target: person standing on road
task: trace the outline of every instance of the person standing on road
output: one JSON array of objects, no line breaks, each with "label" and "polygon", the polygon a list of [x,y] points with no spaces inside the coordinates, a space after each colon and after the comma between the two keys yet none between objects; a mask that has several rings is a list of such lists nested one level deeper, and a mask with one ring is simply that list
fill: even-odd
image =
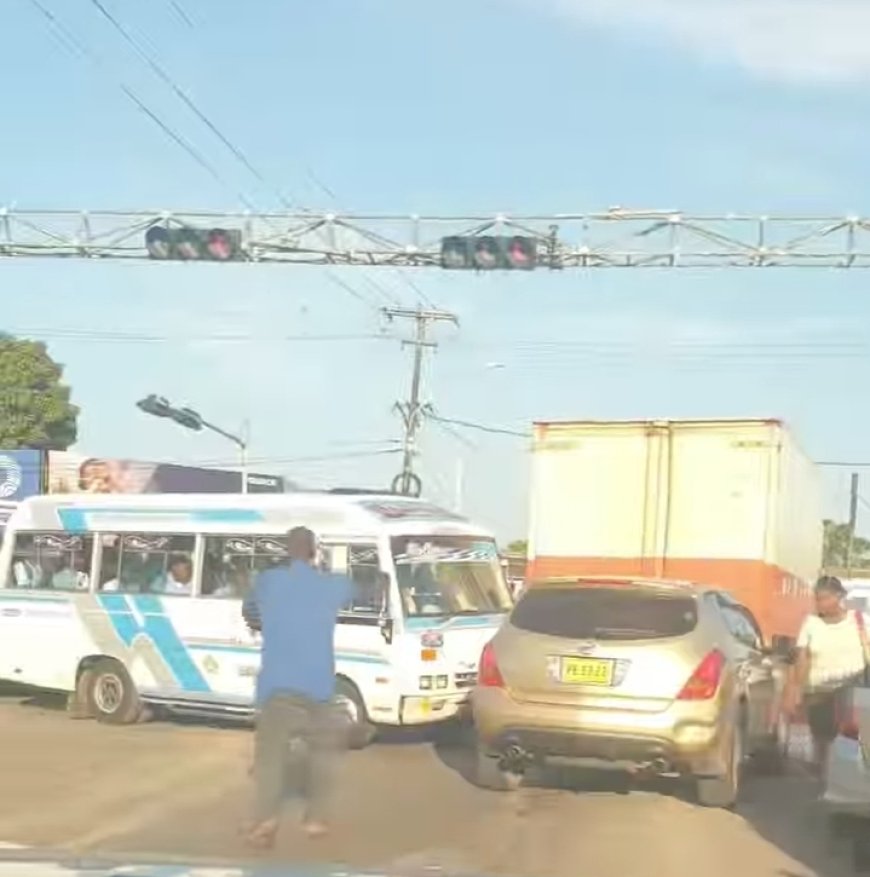
[{"label": "person standing on road", "polygon": [[[260,572],[243,604],[243,616],[249,627],[262,633],[261,665],[256,690],[257,710],[253,771],[255,794],[252,824],[247,832],[248,843],[261,847],[271,847],[277,833],[281,808],[291,784],[299,786],[297,770],[304,771],[305,809],[302,826],[310,837],[326,832],[333,760],[337,747],[338,729],[332,700],[335,692],[335,664],[334,637],[338,613],[351,597],[351,583],[347,577],[320,572],[313,566],[317,549],[315,536],[309,529],[300,526],[287,533],[288,564]],[[305,758],[301,759],[291,750],[291,741],[299,739],[304,744]]]},{"label": "person standing on road", "polygon": [[861,681],[867,672],[870,659],[867,631],[868,623],[864,612],[847,610],[845,603],[847,592],[840,580],[832,576],[823,576],[817,582],[814,591],[816,612],[805,619],[798,636],[796,660],[786,699],[786,710],[792,717],[796,715],[799,707],[803,706],[813,743],[813,758],[820,778],[824,777],[830,745],[837,736],[838,710],[844,692],[851,686]]}]

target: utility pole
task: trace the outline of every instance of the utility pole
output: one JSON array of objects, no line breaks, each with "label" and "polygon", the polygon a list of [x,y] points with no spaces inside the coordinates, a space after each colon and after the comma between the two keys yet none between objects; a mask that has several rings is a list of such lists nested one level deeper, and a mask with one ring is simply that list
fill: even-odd
[{"label": "utility pole", "polygon": [[846,556],[846,577],[850,579],[851,575],[854,541],[857,522],[857,511],[859,495],[859,475],[856,471],[851,474],[850,497],[849,519],[848,528],[848,538]]},{"label": "utility pole", "polygon": [[419,496],[422,490],[422,484],[419,477],[414,471],[414,459],[416,455],[416,435],[421,424],[425,406],[421,405],[420,394],[424,349],[436,349],[437,343],[429,340],[427,333],[430,324],[440,322],[449,322],[458,327],[458,318],[453,313],[437,310],[394,308],[385,308],[381,310],[388,320],[399,319],[411,319],[415,321],[416,329],[414,339],[403,340],[402,344],[414,347],[413,367],[410,394],[406,402],[397,402],[395,407],[402,417],[404,430],[402,471],[393,479],[391,486],[393,492],[408,496]]}]

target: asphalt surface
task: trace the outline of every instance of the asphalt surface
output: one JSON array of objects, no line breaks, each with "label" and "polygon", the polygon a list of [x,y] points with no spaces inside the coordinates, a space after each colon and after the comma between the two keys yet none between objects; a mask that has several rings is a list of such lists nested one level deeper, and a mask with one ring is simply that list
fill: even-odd
[{"label": "asphalt surface", "polygon": [[[547,778],[551,786],[527,788],[515,796],[482,791],[469,784],[470,758],[461,743],[419,734],[395,734],[363,751],[342,757],[337,818],[330,836],[312,842],[299,835],[296,813],[290,808],[273,859],[346,864],[355,868],[388,869],[415,875],[434,865],[453,872],[556,877],[680,877],[702,873],[705,877],[834,876],[852,874],[846,843],[831,838],[815,801],[813,782],[800,770],[780,778],[751,779],[736,813],[701,809],[672,785],[632,788],[612,777],[568,773]],[[250,730],[189,721],[156,721],[122,729],[67,718],[58,703],[5,693],[0,699],[0,843],[44,846],[82,853],[133,854],[172,860],[233,860],[249,858],[237,834],[251,793],[247,773],[252,743]]]}]

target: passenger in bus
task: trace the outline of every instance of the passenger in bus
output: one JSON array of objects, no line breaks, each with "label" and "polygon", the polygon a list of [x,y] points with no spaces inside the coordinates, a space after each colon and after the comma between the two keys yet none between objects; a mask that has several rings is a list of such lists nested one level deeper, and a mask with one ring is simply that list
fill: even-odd
[{"label": "passenger in bus", "polygon": [[170,557],[168,571],[156,582],[152,584],[149,590],[155,593],[161,593],[169,595],[191,595],[193,572],[191,559],[185,555],[177,554]]},{"label": "passenger in bus", "polygon": [[89,584],[89,576],[86,570],[87,564],[84,557],[77,557],[73,565],[70,565],[67,558],[62,555],[54,560],[53,571],[51,575],[50,587],[55,590],[69,591],[80,590],[88,590]]}]

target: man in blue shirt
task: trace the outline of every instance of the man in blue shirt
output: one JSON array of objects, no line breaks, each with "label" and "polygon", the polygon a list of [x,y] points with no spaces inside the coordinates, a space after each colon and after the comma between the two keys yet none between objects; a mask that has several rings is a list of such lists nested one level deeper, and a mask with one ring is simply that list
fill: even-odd
[{"label": "man in blue shirt", "polygon": [[263,847],[272,846],[277,832],[280,812],[297,759],[291,751],[291,741],[300,738],[305,745],[306,801],[304,828],[311,837],[326,831],[326,807],[331,785],[330,770],[338,733],[332,703],[335,690],[335,662],[334,639],[338,613],[351,597],[352,584],[347,577],[323,573],[315,569],[316,541],[313,532],[301,526],[287,533],[288,564],[261,571],[243,605],[243,616],[250,627],[262,633],[261,665],[255,692],[258,710],[253,771],[256,789],[253,825],[248,834],[249,843]]}]

